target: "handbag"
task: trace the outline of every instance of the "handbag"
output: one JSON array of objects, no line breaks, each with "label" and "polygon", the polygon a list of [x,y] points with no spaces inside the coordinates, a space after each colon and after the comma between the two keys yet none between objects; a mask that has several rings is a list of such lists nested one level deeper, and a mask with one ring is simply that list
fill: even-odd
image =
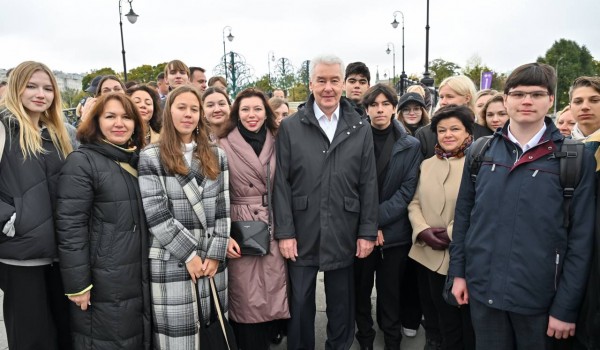
[{"label": "handbag", "polygon": [[238,243],[242,255],[261,256],[269,254],[270,248],[272,220],[271,209],[270,167],[270,160],[267,164],[267,170],[266,183],[267,187],[266,200],[266,205],[263,199],[263,206],[267,207],[268,213],[268,224],[261,221],[235,221],[231,223],[231,231],[230,236]]},{"label": "handbag", "polygon": [[460,307],[460,306],[452,292],[454,277],[447,275],[446,278],[442,294],[444,301],[451,306]]},{"label": "handbag", "polygon": [[207,326],[202,323],[202,310],[199,293],[197,293],[199,314],[199,326],[200,348],[202,350],[208,349],[211,350],[236,350],[238,349],[233,330],[230,324],[223,316],[219,300],[213,278],[209,278],[211,291],[210,298],[218,319],[218,322],[212,322]]}]

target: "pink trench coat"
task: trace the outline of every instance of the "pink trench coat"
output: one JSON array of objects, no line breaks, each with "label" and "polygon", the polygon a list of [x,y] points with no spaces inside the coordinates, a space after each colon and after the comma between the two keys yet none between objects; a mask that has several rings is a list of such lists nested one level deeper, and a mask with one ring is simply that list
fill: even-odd
[{"label": "pink trench coat", "polygon": [[[250,256],[243,256],[238,259],[228,259],[229,291],[229,317],[237,323],[258,323],[281,319],[289,318],[287,275],[287,270],[285,260],[280,254],[277,241],[271,239],[270,254],[262,257]],[[266,191],[266,164],[270,160],[271,187],[275,170],[275,160],[274,137],[269,131],[259,158],[245,140],[236,127],[229,134],[226,138],[220,139],[219,145],[226,153],[229,165],[230,185],[230,216],[232,221],[245,221],[260,220],[268,223],[268,215],[267,208],[262,206],[262,196]]]}]

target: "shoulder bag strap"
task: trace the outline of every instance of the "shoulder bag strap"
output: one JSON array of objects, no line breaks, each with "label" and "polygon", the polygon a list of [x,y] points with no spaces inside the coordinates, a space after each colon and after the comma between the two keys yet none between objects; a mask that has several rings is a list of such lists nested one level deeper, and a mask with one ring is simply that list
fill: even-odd
[{"label": "shoulder bag strap", "polygon": [[214,300],[214,304],[216,309],[218,318],[222,329],[223,335],[225,339],[227,346],[228,349],[230,349],[229,341],[224,323],[223,315],[221,310],[220,303],[216,289],[214,278],[209,278],[211,291],[212,291],[212,296]]}]

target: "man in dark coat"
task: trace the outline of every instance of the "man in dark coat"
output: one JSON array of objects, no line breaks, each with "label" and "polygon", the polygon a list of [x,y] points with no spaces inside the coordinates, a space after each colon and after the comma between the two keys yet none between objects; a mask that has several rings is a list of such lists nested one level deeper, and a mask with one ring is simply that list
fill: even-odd
[{"label": "man in dark coat", "polygon": [[373,249],[377,235],[377,223],[378,205],[376,168],[371,129],[346,99],[341,97],[344,81],[343,61],[334,56],[320,56],[311,61],[310,88],[312,93],[304,108],[282,122],[277,139],[277,165],[274,194],[275,238],[279,240],[279,247],[283,257],[290,260],[288,264],[292,296],[290,306],[292,315],[288,330],[288,349],[314,349],[315,291],[316,277],[319,270],[324,271],[324,278],[328,320],[326,349],[349,349],[353,341],[354,327],[353,257],[365,258]]}]

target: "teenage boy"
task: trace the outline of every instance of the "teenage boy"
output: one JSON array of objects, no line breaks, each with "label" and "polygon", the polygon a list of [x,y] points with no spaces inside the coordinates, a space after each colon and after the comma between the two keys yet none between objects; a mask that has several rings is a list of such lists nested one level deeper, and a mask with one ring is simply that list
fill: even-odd
[{"label": "teenage boy", "polygon": [[580,182],[572,194],[566,226],[563,188],[559,180],[561,149],[564,138],[545,113],[553,106],[556,75],[552,67],[546,64],[532,63],[517,67],[507,79],[504,91],[505,104],[510,120],[501,131],[494,133],[477,174],[471,174],[471,163],[473,155],[468,152],[457,202],[450,256],[449,276],[454,277],[452,293],[460,304],[469,304],[478,349],[545,349],[552,336],[558,339],[573,337],[579,308],[585,288],[591,259],[595,209],[595,161],[589,149],[579,156],[583,157]]}]

